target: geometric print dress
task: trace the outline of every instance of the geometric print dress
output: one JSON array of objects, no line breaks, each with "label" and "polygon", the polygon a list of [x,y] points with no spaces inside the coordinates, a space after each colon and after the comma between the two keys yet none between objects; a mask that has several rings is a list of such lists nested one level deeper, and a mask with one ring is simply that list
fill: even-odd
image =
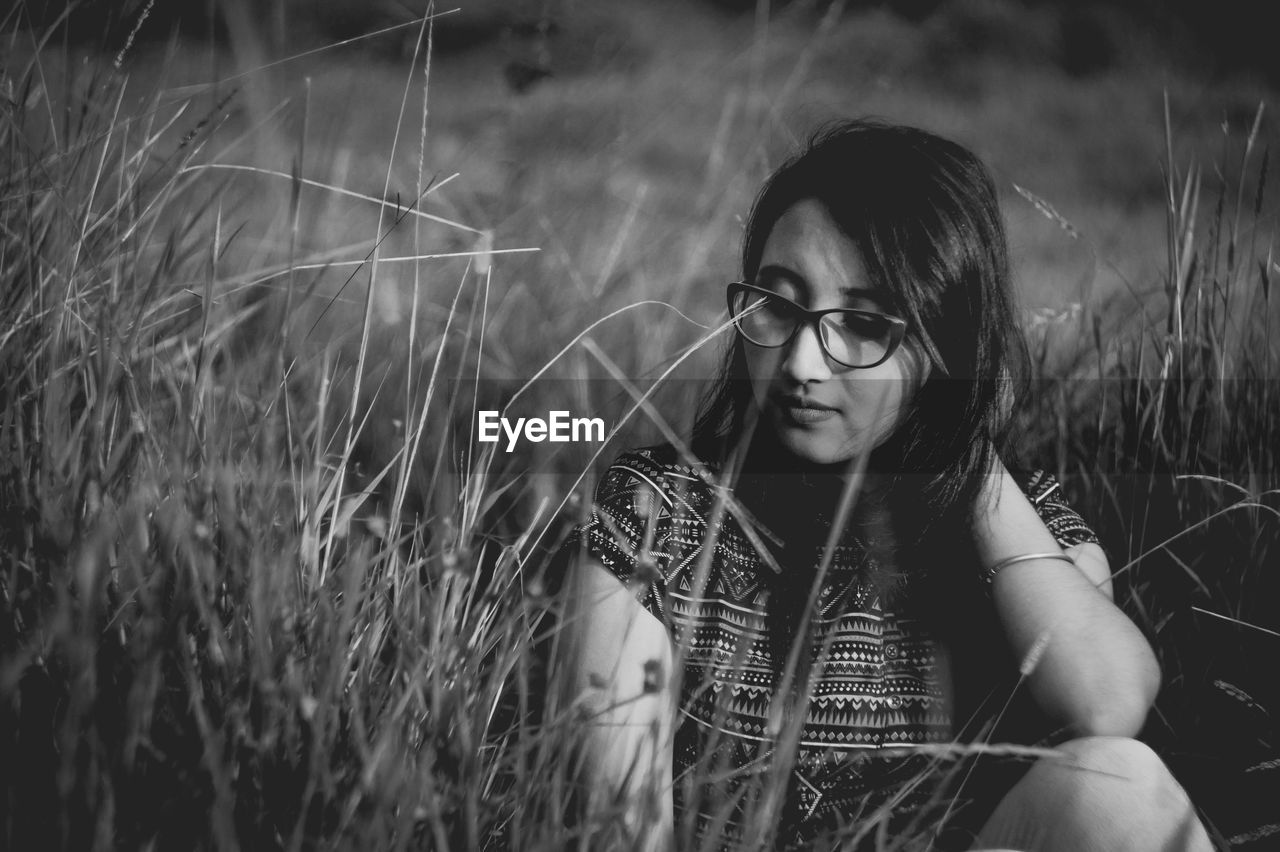
[{"label": "geometric print dress", "polygon": [[[593,559],[618,577],[671,635],[682,674],[673,759],[677,836],[694,839],[694,849],[823,848],[823,839],[844,831],[843,849],[874,849],[878,838],[868,831],[854,844],[860,826],[876,826],[900,835],[935,793],[922,779],[930,765],[929,747],[952,742],[955,735],[947,652],[910,608],[885,608],[870,579],[875,560],[874,541],[851,531],[838,542],[823,574],[809,630],[803,683],[783,678],[786,663],[771,632],[779,628],[770,611],[777,572],[767,562],[752,520],[725,508],[714,484],[715,470],[705,462],[687,463],[668,444],[623,451],[599,480],[589,521],[574,528],[560,550]],[[1098,538],[1063,500],[1059,483],[1044,471],[1010,471],[1056,540],[1064,547]],[[815,535],[809,573],[822,563],[825,538]]]}]

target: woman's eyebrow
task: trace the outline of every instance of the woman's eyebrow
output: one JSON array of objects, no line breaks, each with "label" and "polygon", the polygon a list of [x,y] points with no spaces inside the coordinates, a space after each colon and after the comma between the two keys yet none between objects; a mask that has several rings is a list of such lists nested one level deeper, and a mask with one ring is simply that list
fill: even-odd
[{"label": "woman's eyebrow", "polygon": [[892,305],[887,293],[883,289],[873,288],[843,287],[840,292],[845,296],[855,297],[869,301],[875,304],[880,310],[886,310]]},{"label": "woman's eyebrow", "polygon": [[807,283],[803,276],[788,268],[773,263],[760,268],[757,274],[757,280],[763,279],[770,280],[781,280],[799,287],[804,287]]}]

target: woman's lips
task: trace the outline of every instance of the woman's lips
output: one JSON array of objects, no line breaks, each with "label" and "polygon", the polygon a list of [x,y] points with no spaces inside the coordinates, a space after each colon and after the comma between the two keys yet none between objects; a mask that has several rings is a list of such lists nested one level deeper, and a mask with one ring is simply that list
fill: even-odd
[{"label": "woman's lips", "polygon": [[810,400],[804,400],[791,397],[784,397],[779,399],[777,404],[784,417],[797,425],[807,425],[821,422],[836,416],[839,412],[835,409]]}]

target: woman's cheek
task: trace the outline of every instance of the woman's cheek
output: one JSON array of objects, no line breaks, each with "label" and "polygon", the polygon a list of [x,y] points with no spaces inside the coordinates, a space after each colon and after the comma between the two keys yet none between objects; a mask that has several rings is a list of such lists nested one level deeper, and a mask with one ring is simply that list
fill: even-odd
[{"label": "woman's cheek", "polygon": [[910,402],[916,387],[909,381],[904,379],[893,383],[892,394],[881,417],[877,444],[881,443],[886,440],[906,422],[909,412]]},{"label": "woman's cheek", "polygon": [[879,445],[889,438],[901,420],[901,402],[904,383],[891,377],[876,377],[862,383],[861,393],[851,394],[849,429],[851,436],[860,443],[870,440],[873,447]]},{"label": "woman's cheek", "polygon": [[879,430],[876,422],[872,419],[875,413],[874,411],[864,411],[860,417],[850,423],[847,436],[847,444],[854,454],[867,451],[869,448],[868,443],[878,443],[878,434]]},{"label": "woman's cheek", "polygon": [[747,370],[757,402],[763,404],[768,394],[773,378],[777,371],[779,359],[776,350],[763,350],[757,349],[754,353],[748,350],[746,354],[746,362]]}]

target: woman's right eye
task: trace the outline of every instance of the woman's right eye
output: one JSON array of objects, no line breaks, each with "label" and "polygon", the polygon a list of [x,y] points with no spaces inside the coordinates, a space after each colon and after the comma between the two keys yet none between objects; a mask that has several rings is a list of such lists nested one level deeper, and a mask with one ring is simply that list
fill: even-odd
[{"label": "woman's right eye", "polygon": [[785,299],[785,297],[779,297],[775,295],[769,296],[762,296],[760,300],[762,309],[776,315],[789,316],[794,313],[795,310],[791,302]]},{"label": "woman's right eye", "polygon": [[794,302],[799,302],[799,294],[795,287],[788,282],[780,280],[772,279],[771,280],[757,281],[755,286],[761,290],[766,291],[771,295]]}]

